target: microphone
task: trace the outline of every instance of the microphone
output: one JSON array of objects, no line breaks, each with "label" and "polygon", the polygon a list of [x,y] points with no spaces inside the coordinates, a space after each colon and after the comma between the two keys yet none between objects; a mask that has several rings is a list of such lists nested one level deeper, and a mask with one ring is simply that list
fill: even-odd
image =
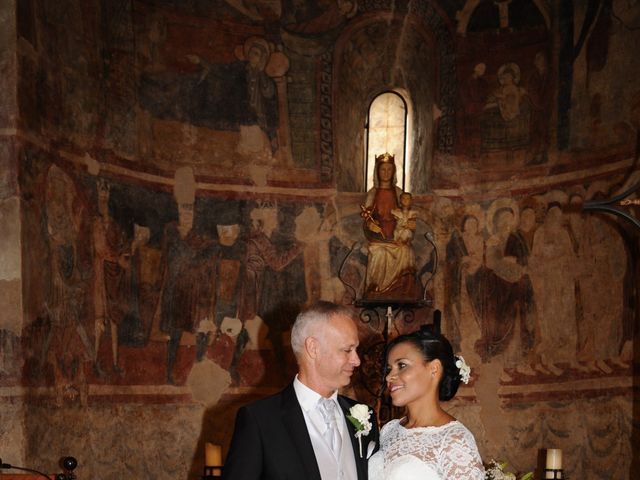
[{"label": "microphone", "polygon": [[68,457],[63,457],[60,463],[63,468],[66,472],[57,475],[55,480],[74,480],[76,477],[72,471],[77,467],[77,460],[71,456],[66,456]]},{"label": "microphone", "polygon": [[69,456],[62,458],[62,465],[65,470],[70,471],[74,470],[77,466],[77,461],[74,457],[70,456]]}]

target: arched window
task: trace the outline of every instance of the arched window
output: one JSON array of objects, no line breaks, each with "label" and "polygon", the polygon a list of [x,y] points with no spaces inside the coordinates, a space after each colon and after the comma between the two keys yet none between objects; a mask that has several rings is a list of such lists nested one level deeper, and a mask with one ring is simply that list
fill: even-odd
[{"label": "arched window", "polygon": [[394,91],[386,91],[375,97],[369,106],[367,120],[365,126],[365,137],[366,141],[365,152],[365,180],[366,190],[370,189],[373,185],[375,161],[375,156],[387,152],[394,155],[397,174],[398,186],[408,191],[410,183],[408,177],[410,168],[407,163],[408,153],[408,144],[409,118],[408,105],[403,96]]}]

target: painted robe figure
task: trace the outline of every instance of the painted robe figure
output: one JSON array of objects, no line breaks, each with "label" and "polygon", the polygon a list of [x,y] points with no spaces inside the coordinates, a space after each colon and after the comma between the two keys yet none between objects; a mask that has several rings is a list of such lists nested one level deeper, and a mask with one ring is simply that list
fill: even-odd
[{"label": "painted robe figure", "polygon": [[134,224],[134,233],[130,248],[129,273],[129,282],[122,282],[128,287],[130,295],[124,300],[128,302],[126,314],[123,320],[118,326],[118,345],[141,347],[146,345],[151,327],[152,314],[150,306],[156,306],[157,299],[153,294],[151,285],[145,283],[142,277],[142,267],[143,257],[142,250],[146,248],[151,233],[148,227]]},{"label": "painted robe figure", "polygon": [[577,258],[573,250],[568,230],[563,226],[562,211],[558,203],[549,203],[543,226],[536,230],[529,264],[531,278],[537,301],[539,337],[536,342],[535,351],[541,362],[534,367],[542,373],[559,375],[564,372],[556,363],[576,364],[577,342],[576,307],[574,285],[576,262]]},{"label": "painted robe figure", "polygon": [[578,325],[580,344],[580,358],[588,361],[589,368],[594,371],[601,371],[608,374],[613,371],[605,360],[619,365],[618,358],[621,352],[623,333],[623,316],[624,304],[623,283],[627,266],[626,252],[621,235],[611,223],[595,216],[588,216],[585,222],[581,258],[584,270],[581,279],[581,286],[585,293],[583,297],[584,315],[582,324]]},{"label": "painted robe figure", "polygon": [[239,241],[240,225],[236,224],[220,224],[216,225],[219,247],[219,251],[215,263],[215,278],[217,279],[215,291],[215,324],[219,329],[225,318],[234,318],[238,316],[239,308],[239,300],[241,293],[242,278],[244,274],[243,267],[243,261],[245,257],[245,242]]},{"label": "painted robe figure", "polygon": [[536,313],[533,285],[527,270],[532,246],[536,219],[534,209],[527,207],[521,211],[518,229],[510,234],[507,240],[505,248],[505,256],[514,258],[518,265],[523,268],[521,276],[518,280],[516,286],[514,328],[511,334],[515,337],[507,349],[505,361],[505,366],[515,367],[518,372],[530,375],[536,374],[531,367],[532,360],[531,355],[535,341]]},{"label": "painted robe figure", "polygon": [[[287,303],[301,305],[306,300],[300,298],[295,289],[289,290],[280,290],[279,277],[300,255],[303,249],[303,244],[295,243],[285,248],[280,248],[271,238],[277,226],[277,208],[257,208],[253,209],[250,215],[252,226],[246,249],[246,258],[239,313],[239,317],[244,325],[249,320],[260,317],[268,328],[267,335],[271,342],[281,373],[285,376],[286,364],[282,334],[289,326],[284,324],[286,315],[277,309],[282,305],[273,305],[279,298],[280,291],[287,291]],[[233,379],[236,383],[241,379],[236,369],[247,340],[244,334],[238,338],[230,370]]]},{"label": "painted robe figure", "polygon": [[276,271],[280,271],[290,264],[302,251],[302,245],[298,244],[283,252],[278,250],[272,241],[271,236],[277,224],[277,213],[275,208],[255,208],[251,214],[252,227],[249,239],[247,243],[245,275],[240,313],[241,320],[246,321],[263,312],[264,271],[268,267]]},{"label": "painted robe figure", "polygon": [[497,74],[499,86],[489,95],[482,118],[482,145],[483,151],[512,149],[523,148],[529,145],[529,103],[525,101],[527,92],[520,85],[520,69],[516,63],[507,63],[500,67]]},{"label": "painted robe figure", "polygon": [[105,374],[99,361],[99,353],[102,337],[108,327],[110,332],[111,342],[112,370],[120,375],[124,373],[118,362],[118,330],[127,312],[130,298],[131,288],[130,254],[128,242],[121,228],[111,217],[109,213],[109,185],[100,180],[97,185],[98,209],[98,215],[94,218],[92,231],[94,256],[93,263],[93,290],[95,334],[94,367],[99,375]]},{"label": "painted robe figure", "polygon": [[[482,337],[475,347],[485,361],[496,355],[504,353],[515,339],[526,351],[531,349],[533,341],[533,325],[528,324],[527,320],[531,321],[531,315],[522,314],[521,305],[528,302],[523,296],[529,293],[527,284],[528,276],[525,276],[525,265],[524,254],[514,240],[515,212],[510,206],[497,209],[493,217],[495,232],[487,241],[486,254],[487,273],[485,278],[486,288],[485,296],[486,305],[485,312],[488,317],[482,325]],[[519,332],[518,338],[514,339],[514,332]]]},{"label": "painted robe figure", "polygon": [[85,299],[86,292],[80,266],[80,255],[81,209],[78,193],[73,180],[59,167],[52,165],[47,173],[46,184],[46,216],[47,238],[49,247],[50,271],[45,307],[51,327],[46,330],[38,370],[44,371],[45,360],[51,365],[55,379],[56,405],[61,406],[65,398],[71,398],[79,395],[81,404],[86,406],[88,397],[88,386],[83,365],[91,360],[92,349],[88,335],[82,320],[85,316],[86,309]]},{"label": "painted robe figure", "polygon": [[473,345],[480,337],[479,327],[483,317],[484,279],[487,273],[484,263],[484,240],[479,228],[479,219],[472,215],[465,215],[462,220],[462,231],[454,230],[446,247],[445,281],[445,297],[450,300],[445,303],[445,310],[447,330],[447,336],[457,350],[461,350],[470,361],[475,355],[473,351]]},{"label": "painted robe figure", "polygon": [[[160,330],[168,335],[167,358],[167,383],[174,384],[173,372],[177,354],[183,332],[196,333],[201,321],[210,321],[213,317],[212,300],[215,292],[214,265],[215,245],[213,241],[200,235],[193,230],[193,204],[179,205],[179,223],[169,223],[165,229],[163,250],[165,270],[161,301],[161,311]],[[207,341],[206,335],[200,333],[195,341],[199,344]],[[197,345],[196,351],[201,349],[202,345]]]}]

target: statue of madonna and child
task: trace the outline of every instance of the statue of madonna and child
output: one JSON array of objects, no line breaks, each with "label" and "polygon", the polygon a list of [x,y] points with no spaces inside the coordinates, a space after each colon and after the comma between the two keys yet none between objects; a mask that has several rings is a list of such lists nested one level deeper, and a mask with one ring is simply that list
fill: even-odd
[{"label": "statue of madonna and child", "polygon": [[363,299],[372,300],[414,301],[421,299],[421,286],[417,276],[415,253],[412,246],[413,237],[416,229],[417,211],[412,208],[412,195],[397,187],[396,168],[393,155],[385,153],[375,157],[375,166],[374,185],[367,193],[365,204],[361,206],[364,233],[368,243],[368,258]]}]

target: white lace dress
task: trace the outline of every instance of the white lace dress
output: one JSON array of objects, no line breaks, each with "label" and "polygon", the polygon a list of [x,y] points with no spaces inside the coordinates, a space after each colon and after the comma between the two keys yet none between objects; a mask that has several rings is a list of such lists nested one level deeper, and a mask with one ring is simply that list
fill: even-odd
[{"label": "white lace dress", "polygon": [[484,480],[485,474],[473,435],[464,425],[457,421],[452,421],[440,427],[421,427],[406,429],[397,419],[389,421],[382,429],[380,435],[380,450],[369,459],[369,480]]}]

